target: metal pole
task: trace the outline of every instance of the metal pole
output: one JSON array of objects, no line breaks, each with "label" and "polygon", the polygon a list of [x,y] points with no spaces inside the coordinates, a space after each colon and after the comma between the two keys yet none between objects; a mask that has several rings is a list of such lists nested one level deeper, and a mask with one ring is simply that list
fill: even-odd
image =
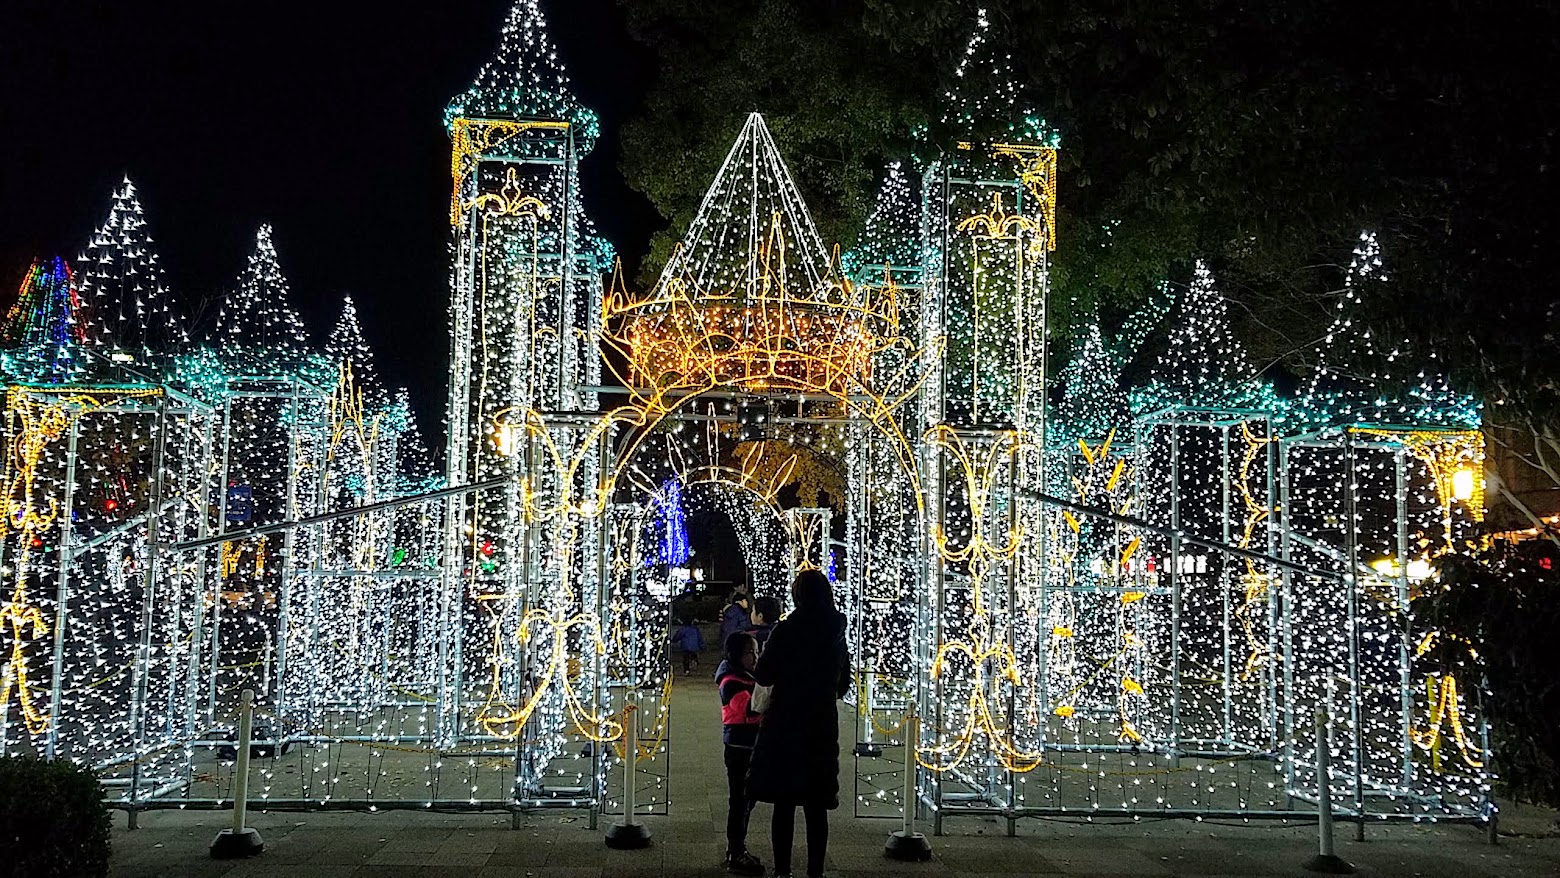
[{"label": "metal pole", "polygon": [[[536,526],[527,510],[519,506],[519,479],[513,479],[506,496],[508,527],[521,526],[520,565],[507,564],[505,572],[506,588],[509,599],[505,614],[516,612],[514,605],[518,601],[520,615],[530,611],[537,587],[538,574],[534,556],[537,542]],[[530,761],[523,758],[524,725],[516,728],[516,780],[523,794],[534,784],[540,789],[541,779],[530,776]],[[517,692],[517,703],[523,704],[527,696],[531,649],[516,636],[516,646],[520,652],[515,664],[519,675],[514,682]],[[524,478],[531,491],[539,490],[536,465],[536,436],[527,428],[526,442],[522,457],[516,459],[524,461]],[[494,620],[495,625],[503,625],[503,617]],[[541,693],[531,692],[530,697],[539,699]],[[506,548],[513,543],[511,536],[506,542]],[[518,573],[518,595],[514,578]]]},{"label": "metal pole", "polygon": [[[219,547],[219,574],[212,584],[212,596],[210,670],[208,675],[206,720],[208,727],[215,724],[217,690],[220,671],[222,583],[226,573],[224,560]],[[222,418],[223,441],[219,485],[218,531],[226,533],[228,499],[231,476],[232,398],[224,396]],[[225,549],[225,541],[215,544]]]},{"label": "metal pole", "polygon": [[[1225,556],[1220,558],[1220,584],[1222,612],[1222,674],[1224,742],[1227,746],[1234,746],[1234,729],[1232,699],[1232,657],[1231,628],[1233,623],[1231,598],[1232,582],[1231,558]],[[1221,450],[1221,539],[1226,544],[1231,543],[1230,448],[1231,435],[1229,426],[1225,425],[1220,430]]]},{"label": "metal pole", "polygon": [[[932,552],[927,556],[933,565],[934,586],[928,593],[931,603],[929,609],[931,638],[927,651],[928,661],[942,639],[943,610],[945,606],[946,566],[938,553]],[[943,470],[943,460],[940,452],[933,451],[931,469],[935,474],[936,481],[935,490],[938,504],[937,521],[938,528],[945,528],[947,520],[947,497],[942,489],[945,482]],[[932,798],[934,835],[941,836],[943,823],[943,789],[941,773],[935,773],[932,778],[933,788]],[[935,730],[946,729],[944,713],[945,702],[941,695],[941,682],[930,687],[935,711]]]},{"label": "metal pole", "polygon": [[638,691],[630,688],[625,708],[627,723],[624,747],[624,806],[625,822],[632,825],[635,821],[637,805],[636,798],[636,768],[639,736],[638,701]]},{"label": "metal pole", "polygon": [[252,736],[253,703],[256,695],[252,688],[245,688],[240,695],[240,720],[237,741],[232,824],[230,828],[220,832],[209,847],[212,858],[224,859],[255,856],[263,851],[264,843],[257,831],[246,826],[248,785]]},{"label": "metal pole", "polygon": [[[1017,597],[1017,573],[1021,553],[1016,553],[1006,561],[1006,590],[1004,607],[1006,647],[1009,655],[1014,655],[1014,624],[1017,614],[1015,608]],[[1010,535],[1018,532],[1018,434],[1014,432],[1008,454],[1008,465],[1007,530]],[[1007,833],[1010,838],[1016,836],[1016,818],[1014,810],[1016,802],[1017,773],[1010,768],[1001,775],[1006,782]],[[1016,734],[1017,696],[1016,687],[1010,687],[1006,695],[1006,722],[1011,734]]]},{"label": "metal pole", "polygon": [[631,687],[625,695],[624,772],[624,811],[622,820],[608,829],[605,839],[607,847],[617,849],[638,849],[648,847],[652,841],[648,827],[636,821],[636,765],[639,735],[637,694]]},{"label": "metal pole", "polygon": [[1172,427],[1169,469],[1170,507],[1170,524],[1169,549],[1171,561],[1167,572],[1171,596],[1171,702],[1169,743],[1173,749],[1172,766],[1179,767],[1181,746],[1180,725],[1181,691],[1180,630],[1182,597],[1180,581],[1181,553],[1181,527],[1179,503],[1180,447],[1180,436],[1177,428]]},{"label": "metal pole", "polygon": [[[207,580],[209,551],[203,549],[198,552],[195,583],[190,592],[190,649],[186,662],[184,735],[190,739],[196,736],[196,707],[198,700],[200,659],[203,640],[205,611],[203,589]],[[211,452],[214,441],[214,418],[208,417],[204,422],[198,471],[194,481],[195,489],[192,494],[201,498],[199,503],[196,530],[197,536],[205,536],[210,526],[208,498]]]},{"label": "metal pole", "polygon": [[136,657],[134,692],[131,704],[134,760],[132,767],[130,798],[132,807],[138,802],[141,770],[141,755],[145,747],[146,707],[151,669],[152,628],[156,604],[157,579],[161,547],[160,511],[162,507],[163,483],[166,456],[167,400],[166,396],[160,398],[157,410],[158,423],[153,454],[153,476],[147,530],[147,561],[144,575],[140,623],[141,634]]},{"label": "metal pole", "polygon": [[[1317,778],[1317,799],[1319,846],[1318,854],[1303,865],[1306,870],[1330,874],[1351,874],[1355,868],[1335,854],[1330,755],[1331,743],[1331,725],[1328,705],[1325,701],[1318,703],[1314,713],[1316,746],[1315,755],[1315,767]],[[1330,679],[1326,691],[1331,692]]]},{"label": "metal pole", "polygon": [[[280,575],[277,628],[274,647],[275,672],[274,676],[275,688],[271,698],[275,720],[272,727],[278,753],[280,749],[286,705],[287,644],[290,632],[292,584],[295,557],[296,531],[291,529],[284,533]],[[292,380],[290,405],[291,426],[288,432],[288,447],[286,480],[285,517],[290,520],[297,518],[298,492],[298,446],[301,436],[300,396],[298,381]],[[266,681],[266,689],[270,691],[271,680]]]},{"label": "metal pole", "polygon": [[[609,611],[609,580],[612,569],[610,552],[613,547],[611,539],[614,507],[607,496],[602,502],[596,528],[597,569],[595,594],[597,619],[602,621]],[[605,762],[603,748],[598,745],[591,748],[591,780],[593,806],[588,815],[588,829],[596,831],[604,797],[600,771]],[[628,637],[625,652],[636,679],[639,666],[634,647],[637,642],[636,607],[637,594],[630,593],[625,602],[628,619]],[[604,700],[610,700],[610,689],[606,699],[602,697],[607,667],[604,654],[597,653],[594,658],[594,670],[592,688],[593,705],[602,705]],[[603,431],[597,447],[598,469],[595,482],[600,485],[611,465],[610,431]]]},{"label": "metal pole", "polygon": [[902,861],[922,861],[930,859],[932,851],[929,841],[920,833],[915,830],[915,820],[917,801],[916,783],[918,766],[916,752],[920,740],[918,712],[915,703],[910,701],[904,723],[903,798],[903,823],[901,829],[891,833],[885,847],[885,853],[889,858]]},{"label": "metal pole", "polygon": [[1364,841],[1363,738],[1360,713],[1362,693],[1359,659],[1359,528],[1357,486],[1357,450],[1353,432],[1345,432],[1345,467],[1346,558],[1348,566],[1345,581],[1345,634],[1347,638],[1348,681],[1350,686],[1348,715],[1350,724],[1353,779],[1353,802],[1356,813],[1356,840]]},{"label": "metal pole", "polygon": [[70,413],[63,503],[59,517],[61,530],[58,560],[56,600],[52,662],[50,711],[44,758],[52,760],[57,756],[59,723],[63,690],[65,641],[67,634],[67,614],[69,595],[69,576],[72,562],[71,545],[73,537],[74,495],[79,428],[79,414]]},{"label": "metal pole", "polygon": [[1411,788],[1413,772],[1413,746],[1411,738],[1413,697],[1410,682],[1410,648],[1411,626],[1410,607],[1411,593],[1407,570],[1409,542],[1407,516],[1407,478],[1405,452],[1398,448],[1394,454],[1395,476],[1397,563],[1397,630],[1400,693],[1400,724],[1398,732],[1400,736],[1402,767],[1402,782],[1405,789]]},{"label": "metal pole", "polygon": [[[1283,760],[1286,790],[1293,790],[1297,781],[1294,713],[1297,701],[1294,680],[1295,661],[1293,627],[1301,621],[1297,618],[1294,597],[1293,570],[1283,566],[1280,570],[1281,611],[1275,616],[1284,619],[1281,642],[1282,650],[1283,681],[1281,694],[1284,700],[1282,743],[1287,755]],[[1278,488],[1280,492],[1279,512],[1282,524],[1278,532],[1282,557],[1288,561],[1292,553],[1290,496],[1288,470],[1291,449],[1287,442],[1279,445],[1279,473]]]},{"label": "metal pole", "polygon": [[[1268,697],[1267,724],[1269,750],[1277,750],[1279,745],[1278,665],[1279,659],[1279,589],[1267,587],[1268,621],[1267,640],[1268,658],[1264,672]],[[1277,534],[1283,511],[1279,506],[1276,484],[1276,462],[1273,448],[1271,423],[1264,420],[1263,437],[1266,450],[1264,465],[1265,475],[1265,489],[1263,500],[1269,513],[1264,528],[1266,535],[1265,547],[1268,556],[1275,557],[1279,556]]]},{"label": "metal pole", "polygon": [[253,703],[256,695],[253,689],[247,688],[242,691],[240,699],[240,722],[236,753],[236,761],[234,785],[234,803],[231,830],[236,833],[245,829],[253,724]]}]

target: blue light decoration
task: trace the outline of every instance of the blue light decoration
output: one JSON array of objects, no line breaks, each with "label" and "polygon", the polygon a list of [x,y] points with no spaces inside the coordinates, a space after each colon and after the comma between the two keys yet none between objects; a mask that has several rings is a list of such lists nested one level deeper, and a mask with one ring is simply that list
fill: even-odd
[{"label": "blue light decoration", "polygon": [[681,566],[692,556],[687,531],[680,483],[674,479],[668,479],[651,499],[654,515],[649,523],[653,547],[645,556],[646,566],[661,564],[673,567]]},{"label": "blue light decoration", "polygon": [[58,256],[34,261],[22,283],[17,299],[0,328],[0,346],[5,347],[4,372],[15,379],[48,383],[63,383],[78,375],[83,369],[80,347],[85,341],[85,330],[80,318],[80,304],[71,270],[64,260]]}]

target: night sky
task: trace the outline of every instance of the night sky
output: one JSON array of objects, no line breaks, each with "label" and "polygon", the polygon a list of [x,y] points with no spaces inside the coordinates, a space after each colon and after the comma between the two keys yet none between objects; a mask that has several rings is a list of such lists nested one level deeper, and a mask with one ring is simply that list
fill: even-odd
[{"label": "night sky", "polygon": [[[346,294],[353,295],[386,383],[409,386],[420,421],[434,442],[442,434],[447,360],[449,141],[442,127],[442,110],[495,51],[509,0],[392,4],[280,1],[261,4],[131,3],[9,0],[0,5],[0,303],[8,306],[32,257],[57,253],[73,259],[107,211],[111,190],[127,172],[136,183],[170,287],[185,307],[230,290],[245,262],[258,224],[270,221],[294,300],[321,347]],[[626,187],[618,170],[618,132],[653,76],[653,58],[629,38],[614,0],[543,0],[555,37],[581,100],[602,115],[604,136],[581,166],[586,207],[632,268],[662,222],[646,200]]]}]

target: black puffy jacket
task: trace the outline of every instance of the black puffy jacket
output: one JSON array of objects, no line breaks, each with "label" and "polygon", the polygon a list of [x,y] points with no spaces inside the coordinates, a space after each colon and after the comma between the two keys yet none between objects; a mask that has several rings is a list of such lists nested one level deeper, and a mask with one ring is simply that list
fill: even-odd
[{"label": "black puffy jacket", "polygon": [[850,658],[845,639],[845,617],[834,609],[798,610],[776,625],[753,673],[759,685],[773,686],[772,698],[764,712],[748,775],[748,794],[753,800],[789,805],[822,805],[831,809],[839,807],[839,723],[837,702],[851,686]]}]

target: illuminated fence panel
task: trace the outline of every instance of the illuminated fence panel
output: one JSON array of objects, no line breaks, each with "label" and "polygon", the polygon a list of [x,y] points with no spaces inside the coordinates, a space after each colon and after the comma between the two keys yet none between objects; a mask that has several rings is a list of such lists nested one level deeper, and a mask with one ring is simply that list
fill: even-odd
[{"label": "illuminated fence panel", "polygon": [[111,795],[132,798],[160,790],[188,759],[181,746],[192,726],[197,687],[195,621],[200,611],[200,571],[152,553],[149,541],[188,538],[205,532],[216,422],[212,409],[162,386],[12,386],[7,392],[7,525],[3,547],[9,600],[5,607],[7,651],[0,719],[0,751],[84,761],[102,773]]},{"label": "illuminated fence panel", "polygon": [[1455,673],[1428,665],[1422,655],[1434,632],[1414,632],[1410,626],[1411,603],[1424,588],[1431,588],[1429,559],[1468,540],[1480,511],[1461,475],[1482,467],[1482,441],[1476,432],[1427,428],[1349,426],[1286,439],[1281,446],[1285,523],[1279,537],[1286,557],[1346,574],[1320,588],[1302,590],[1287,584],[1286,649],[1291,680],[1290,725],[1305,725],[1305,706],[1330,697],[1344,726],[1335,739],[1335,751],[1348,761],[1350,780],[1344,807],[1358,813],[1414,817],[1481,816],[1488,805],[1484,734],[1473,687],[1461,687]]},{"label": "illuminated fence panel", "polygon": [[1268,561],[1178,542],[1187,537],[1271,557],[1275,555],[1273,520],[1275,444],[1265,413],[1184,409],[1158,413],[1136,422],[1135,462],[1143,519],[1178,533],[1180,538],[1147,535],[1139,564],[1161,581],[1174,574],[1175,600],[1172,608],[1178,688],[1191,697],[1178,698],[1175,720],[1177,746],[1190,750],[1268,751],[1277,737],[1276,571]]}]

